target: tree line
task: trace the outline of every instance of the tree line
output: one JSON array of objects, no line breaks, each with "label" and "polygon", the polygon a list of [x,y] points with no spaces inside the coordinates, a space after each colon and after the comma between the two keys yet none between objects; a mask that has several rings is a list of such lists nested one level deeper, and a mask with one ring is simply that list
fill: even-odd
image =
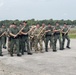
[{"label": "tree line", "polygon": [[[56,22],[59,22],[60,25],[64,25],[62,24],[67,23],[67,25],[71,25],[75,26],[76,24],[76,20],[71,21],[73,20],[62,20],[64,19],[60,20],[52,20],[54,19],[45,20],[47,19],[43,20],[39,20],[32,19],[28,20],[25,21],[27,21],[28,25],[36,25],[38,22],[41,26],[42,23],[45,23],[47,26],[49,22],[51,25],[55,25]],[[4,20],[0,21],[0,28],[3,24],[7,27],[9,27],[10,24],[15,23],[18,25],[20,25],[20,23],[23,23],[21,22],[26,20],[19,20],[17,19],[15,20]]]}]

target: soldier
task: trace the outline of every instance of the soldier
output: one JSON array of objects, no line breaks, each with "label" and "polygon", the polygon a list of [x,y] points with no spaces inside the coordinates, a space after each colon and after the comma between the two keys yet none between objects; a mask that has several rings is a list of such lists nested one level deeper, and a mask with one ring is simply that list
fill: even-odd
[{"label": "soldier", "polygon": [[70,30],[67,26],[67,24],[65,22],[64,25],[62,29],[62,48],[64,51],[64,47],[65,39],[67,39],[67,44],[66,48],[70,49],[69,44],[70,46],[70,39],[68,35],[68,33]]},{"label": "soldier", "polygon": [[[22,46],[23,48],[22,43],[22,34],[20,32],[19,37],[19,50],[22,54],[22,48],[23,50]],[[20,31],[23,27],[23,24],[21,22],[19,27],[18,27]],[[26,52],[26,45],[25,48],[24,52]]]},{"label": "soldier", "polygon": [[13,25],[11,24],[8,29],[7,31],[8,35],[7,33],[8,37],[8,51],[10,54],[10,44],[11,38],[9,32],[10,34],[10,29],[13,28]]},{"label": "soldier", "polygon": [[7,38],[6,34],[7,34],[7,30],[4,24],[2,26],[2,31],[6,33],[5,34],[2,36],[2,40],[3,48],[6,49],[6,44]]},{"label": "soldier", "polygon": [[[52,45],[50,41],[49,46],[51,49],[52,47]],[[53,40],[54,43],[54,37],[52,32]],[[54,30],[54,26],[50,26],[53,28]]]},{"label": "soldier", "polygon": [[42,42],[43,40],[45,44],[45,32],[46,28],[45,23],[42,23],[42,24],[41,28],[40,26],[41,30],[43,30],[41,33],[42,38]]},{"label": "soldier", "polygon": [[13,51],[14,45],[16,45],[17,55],[17,56],[21,56],[19,50],[19,38],[17,34],[19,31],[19,30],[16,25],[16,24],[13,23],[13,27],[11,29],[10,27],[10,32],[9,33],[11,38],[10,45],[11,46],[10,49],[10,55],[13,56]]},{"label": "soldier", "polygon": [[[36,27],[34,25],[33,28],[31,32],[29,33],[30,39],[30,48],[32,51],[32,47],[34,47],[34,35],[33,34]],[[32,27],[31,26],[31,28],[32,28]]]},{"label": "soldier", "polygon": [[3,33],[1,27],[0,30],[0,56],[3,56],[2,51],[2,37]]},{"label": "soldier", "polygon": [[[35,45],[34,43],[35,52],[41,51],[39,52],[43,53],[42,49],[43,50],[42,42],[41,35],[38,34],[42,31],[41,30],[40,26],[41,25],[37,24],[35,30],[33,34],[34,34],[34,38],[35,40],[34,41]],[[38,44],[39,42],[40,48],[39,50]]]},{"label": "soldier", "polygon": [[[22,52],[22,36],[23,35],[19,34],[19,51]],[[20,31],[23,26],[22,25],[22,24],[21,22],[18,28]]]},{"label": "soldier", "polygon": [[45,36],[46,40],[45,45],[45,51],[48,52],[48,44],[49,40],[52,46],[53,49],[53,29],[50,23],[49,22],[48,27],[46,27],[46,32],[45,30],[46,35]]},{"label": "soldier", "polygon": [[56,52],[57,51],[56,48],[57,39],[59,39],[60,50],[62,50],[62,46],[60,45],[62,44],[61,41],[61,36],[60,35],[61,29],[58,22],[56,22],[56,25],[54,29],[54,47],[53,51]]},{"label": "soldier", "polygon": [[23,21],[23,25],[24,27],[22,31],[21,30],[22,38],[22,55],[24,55],[25,46],[25,42],[27,45],[27,53],[28,55],[32,55],[31,51],[30,53],[29,42],[29,38],[28,34],[29,28],[26,21]]}]

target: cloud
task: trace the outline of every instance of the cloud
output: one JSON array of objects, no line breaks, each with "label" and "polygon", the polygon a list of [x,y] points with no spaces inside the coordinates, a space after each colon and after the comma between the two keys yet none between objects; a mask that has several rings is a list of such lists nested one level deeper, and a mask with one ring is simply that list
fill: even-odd
[{"label": "cloud", "polygon": [[0,4],[0,6],[1,8],[4,4],[2,1]]},{"label": "cloud", "polygon": [[67,16],[68,14],[67,13],[63,13],[63,16]]}]

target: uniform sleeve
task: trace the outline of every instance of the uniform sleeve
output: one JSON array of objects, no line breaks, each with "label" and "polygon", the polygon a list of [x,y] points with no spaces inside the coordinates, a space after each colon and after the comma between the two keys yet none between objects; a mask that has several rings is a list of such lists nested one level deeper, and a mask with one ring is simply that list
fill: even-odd
[{"label": "uniform sleeve", "polygon": [[4,32],[2,31],[4,30],[0,29],[0,35]]},{"label": "uniform sleeve", "polygon": [[58,28],[59,29],[61,29],[60,25]]},{"label": "uniform sleeve", "polygon": [[12,33],[12,28],[10,28],[9,31],[9,33]]},{"label": "uniform sleeve", "polygon": [[48,27],[46,27],[45,30],[48,30]]},{"label": "uniform sleeve", "polygon": [[28,30],[29,32],[30,28],[28,25]]}]

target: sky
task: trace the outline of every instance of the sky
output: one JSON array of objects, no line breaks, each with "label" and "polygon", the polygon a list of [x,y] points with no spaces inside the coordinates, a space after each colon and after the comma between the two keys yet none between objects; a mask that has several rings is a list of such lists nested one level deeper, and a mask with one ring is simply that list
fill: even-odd
[{"label": "sky", "polygon": [[65,20],[69,19],[72,20],[76,20],[76,0],[0,0],[0,20],[13,20],[17,19],[22,20],[34,19],[39,20],[50,19],[59,20],[63,19]]}]

